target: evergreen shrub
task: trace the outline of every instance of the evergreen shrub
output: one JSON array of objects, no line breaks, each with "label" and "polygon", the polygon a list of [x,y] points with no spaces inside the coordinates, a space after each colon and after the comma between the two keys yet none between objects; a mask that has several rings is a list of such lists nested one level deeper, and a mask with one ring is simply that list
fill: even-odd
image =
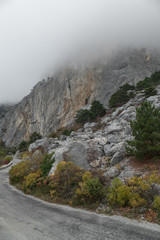
[{"label": "evergreen shrub", "polygon": [[143,160],[146,158],[151,158],[158,157],[160,154],[160,110],[155,108],[152,104],[146,101],[142,103],[141,107],[137,108],[136,111],[136,120],[131,122],[132,133],[134,137],[134,141],[127,141],[128,145],[127,149],[126,147],[128,155],[133,156],[134,156],[139,160]]}]

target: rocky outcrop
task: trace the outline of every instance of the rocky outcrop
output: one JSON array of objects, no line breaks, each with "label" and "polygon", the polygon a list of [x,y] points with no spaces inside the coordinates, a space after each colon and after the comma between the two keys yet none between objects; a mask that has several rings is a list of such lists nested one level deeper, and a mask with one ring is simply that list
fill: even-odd
[{"label": "rocky outcrop", "polygon": [[[48,134],[57,129],[63,127],[72,120],[77,110],[89,104],[96,99],[98,100],[106,106],[109,98],[119,87],[121,85],[127,82],[128,83],[134,84],[155,72],[156,71],[160,70],[160,56],[157,52],[142,50],[125,50],[127,51],[122,51],[111,59],[106,61],[98,61],[85,67],[73,68],[67,68],[60,71],[52,78],[51,78],[46,81],[42,81],[37,84],[29,95],[23,99],[20,103],[16,105],[9,111],[4,119],[0,120],[0,137],[5,141],[7,146],[18,145],[23,140],[28,140],[29,136],[35,131],[40,133],[44,137],[48,136]],[[113,137],[112,141],[116,142],[119,141],[119,132],[127,119],[134,117],[134,113],[132,110],[126,109],[123,118],[123,122],[120,126],[117,122],[113,124],[105,131],[108,138]],[[110,119],[106,118],[103,122],[107,123]],[[114,136],[111,135],[113,131],[116,132]],[[124,131],[130,132],[129,128]],[[120,157],[115,155],[116,159]]]},{"label": "rocky outcrop", "polygon": [[103,172],[106,177],[110,178],[119,177],[122,181],[127,177],[131,177],[139,174],[130,163],[130,159],[126,155],[126,148],[127,140],[133,140],[132,131],[130,125],[130,120],[136,120],[136,107],[138,106],[145,100],[152,102],[157,108],[160,108],[160,85],[157,88],[157,95],[147,98],[146,99],[144,91],[137,93],[135,97],[131,99],[125,104],[121,107],[117,108],[114,112],[109,112],[98,122],[86,123],[82,129],[80,129],[76,132],[72,132],[70,136],[66,137],[62,137],[58,140],[57,138],[53,139],[52,138],[46,139],[48,138],[41,139],[30,145],[29,150],[34,152],[41,146],[45,152],[54,153],[52,157],[56,160],[55,161],[50,172],[51,175],[56,170],[57,164],[61,161],[70,161],[79,166],[86,169],[86,170],[91,169],[95,171],[99,171]]}]

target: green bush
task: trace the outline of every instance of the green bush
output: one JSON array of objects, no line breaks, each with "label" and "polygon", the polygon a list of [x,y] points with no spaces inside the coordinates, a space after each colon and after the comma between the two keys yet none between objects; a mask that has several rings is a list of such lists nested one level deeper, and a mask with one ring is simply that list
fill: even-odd
[{"label": "green bush", "polygon": [[58,132],[51,132],[48,136],[48,138],[59,138],[59,136],[60,136]]},{"label": "green bush", "polygon": [[110,100],[109,101],[109,106],[110,108],[114,108],[122,105],[128,102],[129,100],[130,99],[134,97],[134,93],[132,92],[131,91],[128,95],[128,91],[130,90],[134,90],[135,87],[132,85],[126,84],[122,86],[121,86],[119,90],[111,96]]},{"label": "green bush", "polygon": [[24,152],[28,150],[29,145],[28,142],[24,141],[23,141],[19,144],[18,148],[20,152]]},{"label": "green bush", "polygon": [[42,138],[42,137],[39,133],[35,132],[33,132],[30,137],[29,140],[29,144],[33,143],[37,140]]},{"label": "green bush", "polygon": [[134,90],[135,88],[135,86],[133,85],[131,85],[127,83],[120,87],[120,89],[124,91]]},{"label": "green bush", "polygon": [[152,77],[148,77],[146,78],[142,81],[138,82],[136,86],[136,90],[140,90],[138,91],[144,90],[148,88],[154,87],[160,84],[160,72],[155,72],[155,73],[150,76]]},{"label": "green bush", "polygon": [[83,124],[87,122],[90,122],[96,120],[97,117],[101,117],[105,115],[106,111],[106,110],[103,106],[99,101],[95,100],[95,102],[94,100],[91,106],[91,109],[89,110],[85,109],[81,109],[77,111],[75,118],[75,119],[77,123],[83,123]]},{"label": "green bush", "polygon": [[79,187],[76,191],[76,195],[75,198],[78,199],[81,204],[90,203],[94,203],[102,201],[103,198],[105,198],[106,192],[104,187],[100,182],[99,178],[94,178],[90,172],[85,172],[82,178],[83,181],[79,183]]},{"label": "green bush", "polygon": [[90,110],[85,109],[82,109],[78,110],[76,114],[75,119],[77,123],[83,123],[83,124],[87,122],[88,122],[92,121],[90,120],[93,119],[92,112],[91,114]]},{"label": "green bush", "polygon": [[90,113],[91,111],[91,116],[93,119],[93,120],[97,118],[97,117],[101,117],[105,115],[106,111],[106,110],[103,106],[99,101],[95,100],[95,102],[94,100],[91,106]]},{"label": "green bush", "polygon": [[128,155],[133,156],[135,156],[138,160],[142,160],[146,158],[152,158],[156,157],[160,155],[160,110],[157,109],[148,102],[143,102],[145,103],[142,103],[141,107],[136,109],[136,120],[131,122],[132,134],[133,132],[134,140],[132,141],[127,141],[128,145],[127,149],[126,147]]},{"label": "green bush", "polygon": [[152,79],[147,77],[148,78],[146,78],[142,81],[138,82],[136,86],[136,90],[141,91],[147,88],[148,88],[152,87],[153,83],[152,84]]},{"label": "green bush", "polygon": [[61,135],[70,136],[71,132],[75,130],[72,128],[68,128],[70,127],[66,128],[61,128],[59,129],[55,132],[50,133],[48,136],[48,138],[58,138],[59,139]]},{"label": "green bush", "polygon": [[109,106],[110,108],[114,108],[122,105],[126,103],[132,98],[134,97],[134,93],[132,92],[128,93],[129,90],[133,90],[140,91],[145,90],[145,93],[146,97],[152,96],[157,94],[157,92],[155,89],[155,85],[156,87],[159,83],[160,85],[160,72],[157,72],[153,74],[152,73],[151,77],[148,77],[144,79],[144,80],[137,83],[136,87],[132,86],[133,85],[126,84],[121,87],[120,88],[117,92],[112,95],[109,101]]},{"label": "green bush", "polygon": [[70,135],[73,130],[71,129],[67,129],[67,128],[63,130],[62,131],[62,135],[69,136],[70,136]]},{"label": "green bush", "polygon": [[54,153],[50,154],[46,154],[43,159],[39,167],[43,174],[43,176],[47,176],[50,171],[52,167],[53,162],[54,164],[54,159],[51,159],[53,154]]},{"label": "green bush", "polygon": [[160,83],[160,70],[159,72],[155,72],[155,73],[151,75],[151,78],[154,85],[159,85]]},{"label": "green bush", "polygon": [[156,91],[155,87],[151,86],[151,87],[145,89],[145,95],[147,98],[151,96],[153,96],[157,94],[157,89]]}]

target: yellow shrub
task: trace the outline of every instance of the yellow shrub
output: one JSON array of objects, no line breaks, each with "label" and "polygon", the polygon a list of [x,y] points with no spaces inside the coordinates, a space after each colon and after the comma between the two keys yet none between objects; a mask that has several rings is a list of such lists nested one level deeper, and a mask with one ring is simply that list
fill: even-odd
[{"label": "yellow shrub", "polygon": [[54,199],[58,197],[64,199],[70,198],[73,197],[78,186],[78,183],[82,180],[82,176],[84,172],[84,170],[70,162],[61,161],[57,166],[57,168],[54,174],[49,177],[49,186],[51,190],[50,193],[51,195]]},{"label": "yellow shrub", "polygon": [[160,184],[160,176],[157,171],[155,171],[150,175],[148,180],[149,184],[151,184],[155,183]]},{"label": "yellow shrub", "polygon": [[18,182],[22,183],[24,179],[24,177],[28,175],[30,173],[31,165],[32,167],[32,162],[28,160],[27,161],[23,161],[19,163],[12,167],[10,171],[9,172],[9,178],[11,183],[18,183]]},{"label": "yellow shrub", "polygon": [[43,175],[41,171],[42,170],[38,170],[38,171],[34,173],[30,173],[26,178],[25,176],[25,183],[24,183],[26,188],[32,189],[32,188],[36,186],[37,180]]},{"label": "yellow shrub", "polygon": [[130,196],[129,201],[129,205],[134,208],[141,206],[147,205],[146,204],[146,200],[145,199],[140,197],[139,193],[132,193]]},{"label": "yellow shrub", "polygon": [[83,181],[79,183],[79,187],[76,191],[76,194],[75,199],[78,199],[82,204],[87,202],[94,203],[100,201],[104,198],[105,194],[105,190],[103,186],[100,182],[98,176],[97,178],[93,177],[91,173],[89,172],[85,172],[83,175],[82,180]]},{"label": "yellow shrub", "polygon": [[87,180],[92,178],[92,176],[91,172],[88,171],[84,173],[82,178],[83,182],[86,182]]},{"label": "yellow shrub", "polygon": [[61,171],[65,169],[67,163],[65,161],[61,161],[57,166],[56,171],[57,172]]},{"label": "yellow shrub", "polygon": [[107,199],[108,203],[113,206],[114,205],[117,203],[117,189],[122,186],[122,181],[120,179],[116,178],[114,178],[112,184],[112,186],[108,188],[109,195],[108,193]]},{"label": "yellow shrub", "polygon": [[117,201],[120,205],[121,206],[125,206],[123,205],[128,204],[131,194],[131,190],[128,186],[124,185],[123,185],[119,187],[118,186],[117,193]]},{"label": "yellow shrub", "polygon": [[153,204],[153,207],[159,211],[160,211],[160,196],[155,196]]},{"label": "yellow shrub", "polygon": [[144,180],[142,177],[132,177],[131,179],[127,179],[126,182],[127,185],[131,187],[132,187],[133,191],[139,191],[137,192],[141,193],[145,191],[148,191],[150,187],[150,185],[145,181]]},{"label": "yellow shrub", "polygon": [[126,184],[122,184],[122,182],[117,178],[115,178],[113,182],[111,187],[107,190],[109,191],[108,198],[108,203],[113,206],[117,204],[118,205],[122,207],[124,206],[137,207],[141,206],[146,204],[146,200],[143,198],[141,194],[145,191],[149,189],[149,186],[140,178],[134,177],[130,179],[128,179],[126,180]]},{"label": "yellow shrub", "polygon": [[21,153],[21,158],[24,160],[29,160],[31,156],[31,153],[29,152],[25,152]]}]

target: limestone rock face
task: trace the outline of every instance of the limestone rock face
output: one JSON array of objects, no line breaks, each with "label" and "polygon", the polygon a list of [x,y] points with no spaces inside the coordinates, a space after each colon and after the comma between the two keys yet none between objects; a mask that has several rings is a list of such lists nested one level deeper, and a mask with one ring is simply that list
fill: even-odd
[{"label": "limestone rock face", "polygon": [[[126,83],[134,84],[155,72],[160,70],[160,55],[155,51],[148,52],[145,50],[126,50],[120,52],[110,60],[104,61],[98,61],[85,67],[70,68],[66,68],[58,72],[54,77],[49,79],[46,81],[42,81],[37,84],[29,95],[24,98],[20,103],[12,107],[4,119],[0,120],[0,137],[5,141],[7,146],[16,146],[23,140],[28,140],[29,136],[35,131],[39,133],[44,137],[48,136],[48,134],[57,129],[63,127],[72,120],[75,115],[76,111],[85,106],[91,104],[94,99],[98,100],[106,106],[111,95],[122,85]],[[113,125],[112,130],[116,127]]]}]

